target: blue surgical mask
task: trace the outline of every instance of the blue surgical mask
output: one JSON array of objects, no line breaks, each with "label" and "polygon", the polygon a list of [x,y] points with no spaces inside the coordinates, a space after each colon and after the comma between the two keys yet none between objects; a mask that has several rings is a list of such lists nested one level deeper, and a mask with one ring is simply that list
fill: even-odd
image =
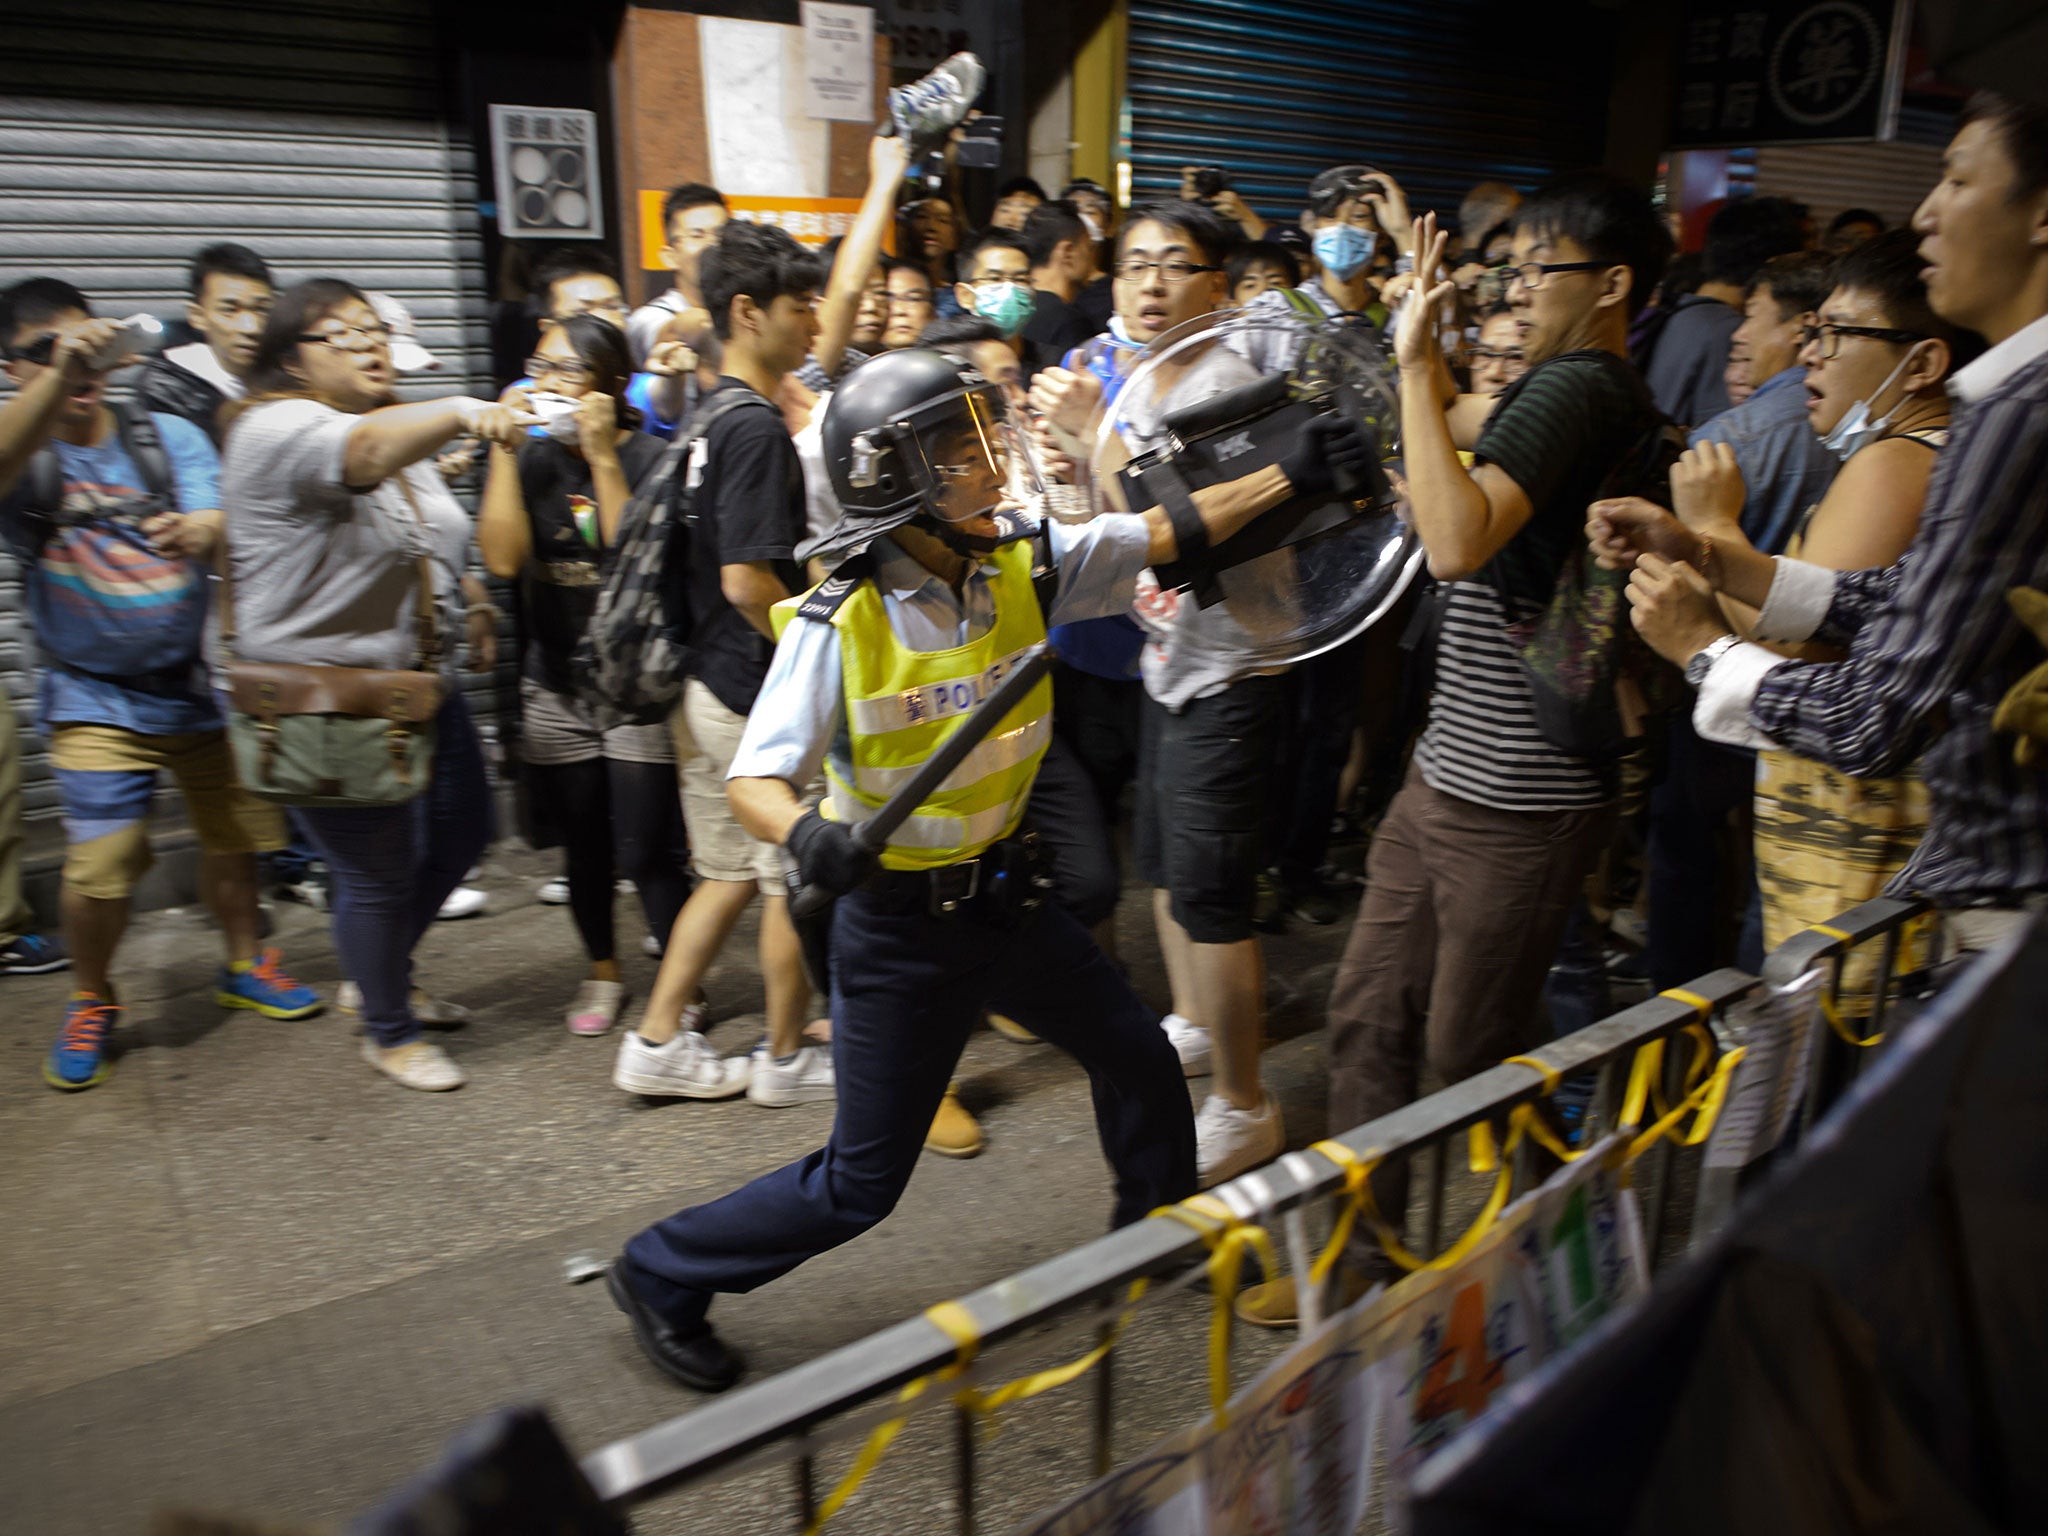
[{"label": "blue surgical mask", "polygon": [[1005,280],[977,283],[973,285],[975,313],[998,328],[1006,339],[1014,338],[1029,320],[1035,308],[1035,292],[1026,284]]},{"label": "blue surgical mask", "polygon": [[1822,438],[1822,445],[1845,462],[1867,444],[1883,436],[1904,405],[1904,396],[1881,418],[1871,419],[1871,403],[1887,390],[1912,359],[1910,350],[1871,395],[1857,401],[1832,430]]},{"label": "blue surgical mask", "polygon": [[1328,224],[1315,231],[1312,244],[1314,255],[1321,266],[1339,281],[1348,281],[1371,261],[1376,248],[1376,235],[1348,224]]}]

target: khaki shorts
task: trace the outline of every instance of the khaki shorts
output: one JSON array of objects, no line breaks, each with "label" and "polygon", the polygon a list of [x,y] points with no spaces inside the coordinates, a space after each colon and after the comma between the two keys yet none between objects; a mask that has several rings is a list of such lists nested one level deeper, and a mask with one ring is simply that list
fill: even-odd
[{"label": "khaki shorts", "polygon": [[280,809],[251,795],[239,786],[225,734],[219,731],[163,736],[138,734],[112,725],[57,725],[50,734],[50,755],[62,801],[68,844],[63,877],[66,888],[91,899],[126,899],[152,863],[147,820],[159,773],[168,771],[176,781],[203,853],[244,854],[280,849],[288,841]]},{"label": "khaki shorts", "polygon": [[786,896],[784,853],[778,845],[760,841],[744,830],[736,819],[726,793],[726,775],[737,752],[747,719],[725,707],[701,681],[692,677],[685,682],[683,698],[669,718],[682,789],[683,809],[694,867],[699,878],[731,882],[755,881],[764,895]]}]

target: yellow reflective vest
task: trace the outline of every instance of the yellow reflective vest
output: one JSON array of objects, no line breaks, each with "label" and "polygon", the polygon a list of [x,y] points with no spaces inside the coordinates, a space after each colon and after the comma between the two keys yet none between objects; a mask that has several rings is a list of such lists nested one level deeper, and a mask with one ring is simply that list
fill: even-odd
[{"label": "yellow reflective vest", "polygon": [[[1021,539],[994,553],[994,622],[986,633],[965,645],[933,653],[908,649],[896,638],[875,582],[863,578],[831,614],[840,639],[851,783],[835,761],[827,764],[828,793],[820,811],[828,819],[852,822],[869,818],[951,734],[1031,647],[1046,640],[1046,629],[1031,580],[1032,543]],[[880,858],[884,869],[926,870],[971,859],[1018,828],[1050,734],[1052,689],[1042,678],[1022,703],[1011,711],[892,835]],[[802,596],[776,604],[771,617],[778,639],[803,602]]]}]

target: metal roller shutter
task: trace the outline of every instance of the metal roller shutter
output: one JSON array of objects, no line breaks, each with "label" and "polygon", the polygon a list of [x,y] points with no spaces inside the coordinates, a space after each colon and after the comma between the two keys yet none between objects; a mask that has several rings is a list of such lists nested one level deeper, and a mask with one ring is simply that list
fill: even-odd
[{"label": "metal roller shutter", "polygon": [[[370,0],[329,8],[280,1],[7,0],[0,28],[0,286],[36,272],[74,280],[105,314],[182,315],[185,262],[205,242],[236,239],[262,252],[282,282],[330,272],[393,294],[408,306],[442,370],[400,388],[408,397],[490,392],[485,289],[471,150],[436,115],[440,57],[424,0]],[[13,562],[0,553],[0,685],[22,708],[27,810],[32,819],[55,815],[54,795],[26,709],[33,695],[33,650]],[[471,702],[487,711],[488,689],[478,689]]]},{"label": "metal roller shutter", "polygon": [[1798,146],[1760,146],[1755,152],[1755,191],[1803,201],[1822,228],[1838,213],[1853,206],[1878,212],[1890,226],[1904,225],[1940,176],[1943,150],[1955,131],[1954,110],[1908,109],[1901,113],[1899,142]]},{"label": "metal roller shutter", "polygon": [[1301,209],[1308,180],[1331,164],[1381,164],[1401,181],[1415,207],[1453,212],[1466,189],[1481,179],[1498,179],[1526,188],[1561,170],[1598,163],[1605,135],[1613,16],[1585,5],[1513,6],[1494,0],[1445,0],[1427,7],[1392,0],[1129,0],[1128,88],[1133,200],[1174,193],[1184,164],[1216,164],[1230,172],[1237,190],[1264,216],[1292,219]]}]

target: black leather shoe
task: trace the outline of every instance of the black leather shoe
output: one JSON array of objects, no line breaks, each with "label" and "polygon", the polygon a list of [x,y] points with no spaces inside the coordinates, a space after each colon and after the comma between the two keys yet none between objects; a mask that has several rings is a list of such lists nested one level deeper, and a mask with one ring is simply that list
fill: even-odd
[{"label": "black leather shoe", "polygon": [[627,1315],[642,1353],[665,1374],[696,1391],[719,1393],[737,1384],[744,1372],[744,1361],[721,1341],[707,1321],[700,1321],[691,1328],[681,1328],[652,1309],[632,1288],[625,1275],[624,1257],[613,1262],[606,1275],[607,1289],[618,1308]]}]

